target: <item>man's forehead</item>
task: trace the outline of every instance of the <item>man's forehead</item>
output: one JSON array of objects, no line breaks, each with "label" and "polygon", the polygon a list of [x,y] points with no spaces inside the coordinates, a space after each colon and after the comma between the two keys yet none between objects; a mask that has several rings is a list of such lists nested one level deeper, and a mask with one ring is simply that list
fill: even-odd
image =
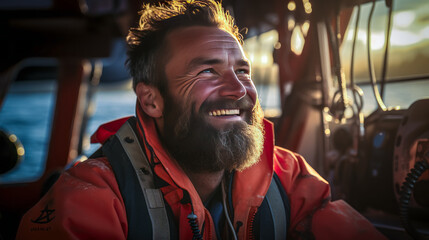
[{"label": "man's forehead", "polygon": [[170,47],[177,51],[184,50],[183,48],[187,48],[202,47],[206,48],[207,50],[212,49],[220,48],[231,49],[241,49],[241,45],[239,43],[236,38],[229,33],[216,27],[196,26],[191,26],[193,27],[188,27],[177,29],[171,32],[167,37]]}]

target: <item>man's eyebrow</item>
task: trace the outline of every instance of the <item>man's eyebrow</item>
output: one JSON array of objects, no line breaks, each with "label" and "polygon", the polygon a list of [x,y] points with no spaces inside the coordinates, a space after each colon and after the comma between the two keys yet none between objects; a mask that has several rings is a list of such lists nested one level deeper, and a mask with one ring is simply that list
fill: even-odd
[{"label": "man's eyebrow", "polygon": [[240,66],[250,67],[250,65],[249,61],[244,59],[241,59],[237,61],[237,65]]},{"label": "man's eyebrow", "polygon": [[209,58],[199,57],[191,60],[191,61],[188,65],[188,70],[192,70],[194,68],[198,66],[205,65],[212,65],[219,64],[223,63],[223,60],[214,58]]},{"label": "man's eyebrow", "polygon": [[[191,60],[191,61],[188,65],[187,69],[190,71],[194,68],[199,66],[206,65],[212,65],[221,64],[225,61],[224,60],[215,58],[209,58],[199,57]],[[241,59],[237,61],[236,65],[240,66],[241,67],[250,67],[250,65],[249,61],[244,59]]]}]

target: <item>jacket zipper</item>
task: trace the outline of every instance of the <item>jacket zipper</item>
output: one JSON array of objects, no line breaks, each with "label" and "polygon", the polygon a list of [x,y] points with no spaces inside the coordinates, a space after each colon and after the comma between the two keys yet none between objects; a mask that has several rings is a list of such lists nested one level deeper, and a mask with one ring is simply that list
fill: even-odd
[{"label": "jacket zipper", "polygon": [[250,216],[247,227],[247,239],[253,240],[251,239],[256,239],[254,235],[254,222],[257,211],[257,209],[256,207],[252,207],[250,211],[249,217]]}]

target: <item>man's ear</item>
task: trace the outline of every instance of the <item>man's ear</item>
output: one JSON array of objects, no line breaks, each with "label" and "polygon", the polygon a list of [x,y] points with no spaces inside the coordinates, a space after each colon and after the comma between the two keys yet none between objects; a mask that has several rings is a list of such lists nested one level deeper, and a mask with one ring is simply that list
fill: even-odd
[{"label": "man's ear", "polygon": [[164,101],[157,87],[145,84],[141,82],[136,85],[136,94],[142,108],[145,113],[151,117],[156,118],[161,118],[163,115]]}]

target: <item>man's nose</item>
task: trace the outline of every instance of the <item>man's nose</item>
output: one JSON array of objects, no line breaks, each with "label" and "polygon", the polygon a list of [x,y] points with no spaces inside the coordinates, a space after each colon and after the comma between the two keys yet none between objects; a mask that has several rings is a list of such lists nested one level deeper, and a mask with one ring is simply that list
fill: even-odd
[{"label": "man's nose", "polygon": [[246,95],[247,91],[245,87],[242,82],[238,79],[235,73],[229,73],[224,75],[219,91],[220,96],[229,98],[233,98],[234,100],[238,100],[242,98]]}]

